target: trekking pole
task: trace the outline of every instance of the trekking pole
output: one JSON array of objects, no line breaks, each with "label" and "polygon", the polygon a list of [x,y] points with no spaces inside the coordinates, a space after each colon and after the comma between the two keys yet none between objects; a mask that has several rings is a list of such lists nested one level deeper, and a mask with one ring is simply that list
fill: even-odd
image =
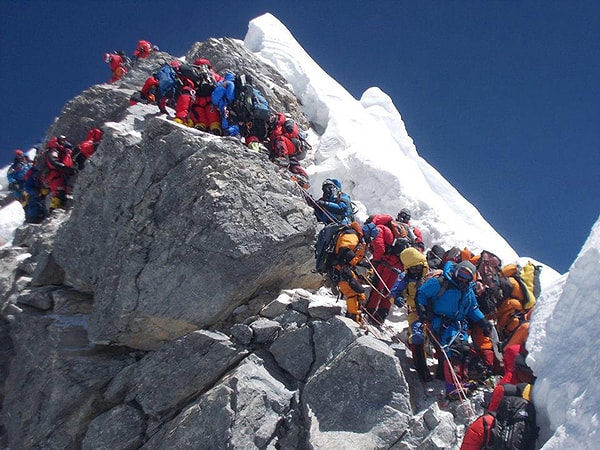
[{"label": "trekking pole", "polygon": [[[374,273],[383,287],[383,288],[387,293],[387,294],[376,288],[369,280],[365,280],[373,289],[373,290],[379,294],[381,298],[383,298],[387,298],[389,295],[391,290],[390,289],[379,274],[374,266],[370,260],[368,260],[368,262],[372,269]],[[377,307],[378,307],[381,300],[382,299],[380,299],[377,305]]]},{"label": "trekking pole", "polygon": [[457,388],[458,393],[461,400],[461,405],[463,406],[465,414],[468,416],[469,420],[470,420],[477,415],[469,401],[467,403],[467,398],[466,391],[459,380],[457,375],[448,357],[441,344],[437,339],[428,324],[424,324],[424,329],[429,336],[432,340],[439,351],[441,351],[448,366],[453,382]]},{"label": "trekking pole", "polygon": [[386,295],[383,294],[378,291],[378,293],[384,297],[388,297],[386,296],[389,295],[390,291],[390,289],[382,278],[379,274],[370,260],[368,262],[371,267],[373,270],[384,289],[389,293]]},{"label": "trekking pole", "polygon": [[374,286],[368,278],[361,274],[357,274],[358,276],[376,292],[383,297],[387,297],[388,296]]}]

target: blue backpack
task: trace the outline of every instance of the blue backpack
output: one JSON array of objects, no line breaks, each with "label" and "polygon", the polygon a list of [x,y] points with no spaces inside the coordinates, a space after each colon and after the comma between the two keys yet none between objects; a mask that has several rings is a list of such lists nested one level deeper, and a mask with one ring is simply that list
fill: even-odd
[{"label": "blue backpack", "polygon": [[158,87],[158,98],[162,98],[168,96],[172,98],[175,96],[176,89],[178,80],[177,75],[174,70],[169,64],[165,64],[154,75],[159,82]]}]

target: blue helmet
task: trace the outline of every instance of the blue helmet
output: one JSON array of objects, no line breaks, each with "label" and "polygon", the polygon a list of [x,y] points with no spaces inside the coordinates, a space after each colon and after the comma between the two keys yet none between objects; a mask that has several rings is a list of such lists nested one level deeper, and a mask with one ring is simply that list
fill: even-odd
[{"label": "blue helmet", "polygon": [[367,241],[371,240],[376,238],[378,234],[378,230],[375,224],[371,222],[362,226],[363,236]]}]

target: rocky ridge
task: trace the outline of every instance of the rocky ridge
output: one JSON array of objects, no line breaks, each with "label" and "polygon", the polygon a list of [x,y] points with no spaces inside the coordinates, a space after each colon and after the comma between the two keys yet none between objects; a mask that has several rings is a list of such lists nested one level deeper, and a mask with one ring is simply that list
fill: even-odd
[{"label": "rocky ridge", "polygon": [[[40,225],[24,225],[17,231],[12,247],[3,248],[0,275],[0,339],[3,343],[0,367],[0,446],[7,448],[123,448],[342,448],[436,449],[457,446],[460,430],[449,411],[441,411],[434,400],[422,403],[423,387],[411,369],[404,345],[378,341],[341,316],[341,302],[323,300],[319,277],[311,273],[316,222],[294,183],[286,179],[265,155],[251,152],[234,139],[215,137],[174,123],[158,115],[156,106],[142,105],[129,107],[128,99],[159,64],[173,56],[161,53],[141,61],[116,85],[95,85],[69,102],[48,132],[48,137],[60,133],[79,143],[91,126],[103,126],[106,136],[75,184],[73,208]],[[194,45],[186,57],[208,57],[219,71],[249,72],[275,109],[290,112],[301,124],[309,125],[283,78],[233,39],[212,39]]]}]

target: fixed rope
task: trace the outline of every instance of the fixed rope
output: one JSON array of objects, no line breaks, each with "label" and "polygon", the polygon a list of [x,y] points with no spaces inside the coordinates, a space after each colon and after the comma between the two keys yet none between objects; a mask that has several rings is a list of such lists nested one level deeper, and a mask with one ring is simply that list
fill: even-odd
[{"label": "fixed rope", "polygon": [[470,420],[474,419],[477,415],[470,402],[467,401],[467,393],[459,379],[445,351],[428,324],[424,324],[424,329],[436,346],[443,355],[446,363],[447,363],[453,382],[459,395],[459,398],[464,409],[465,414]]}]

